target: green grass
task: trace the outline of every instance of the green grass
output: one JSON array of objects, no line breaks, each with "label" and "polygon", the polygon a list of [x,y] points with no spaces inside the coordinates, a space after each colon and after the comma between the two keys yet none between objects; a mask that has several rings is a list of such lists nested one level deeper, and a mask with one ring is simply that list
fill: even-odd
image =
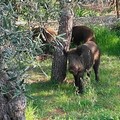
[{"label": "green grass", "polygon": [[[101,55],[100,76],[100,81],[98,84],[94,79],[94,74],[92,71],[91,81],[89,81],[86,85],[86,90],[84,94],[82,95],[76,95],[75,92],[75,88],[73,82],[65,82],[62,84],[56,84],[49,80],[50,78],[50,74],[51,60],[47,60],[41,64],[44,70],[45,70],[48,75],[48,77],[43,76],[45,75],[40,74],[40,70],[41,69],[37,68],[32,71],[30,71],[30,77],[27,82],[28,96],[29,94],[32,98],[33,99],[28,99],[28,102],[26,112],[26,116],[27,120],[120,120],[120,37],[116,35],[116,33],[104,28],[96,27],[94,27],[95,33],[96,31],[96,36],[97,42],[101,50],[102,56]],[[68,81],[72,81],[73,78],[71,74],[68,73],[67,77]]]},{"label": "green grass", "polygon": [[113,31],[110,30],[110,29],[102,27],[98,26],[100,27],[96,26],[98,27],[93,27],[93,29],[96,34],[96,40],[101,50],[101,53],[104,54],[115,56],[120,56],[120,30],[118,34],[118,30],[117,32]]}]

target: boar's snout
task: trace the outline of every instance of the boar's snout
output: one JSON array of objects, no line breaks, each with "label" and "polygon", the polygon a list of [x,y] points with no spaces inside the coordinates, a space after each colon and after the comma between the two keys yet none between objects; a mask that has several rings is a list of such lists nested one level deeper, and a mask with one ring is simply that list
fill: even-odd
[{"label": "boar's snout", "polygon": [[68,71],[69,69],[69,72],[75,75],[78,73],[78,68],[75,66],[69,66]]}]

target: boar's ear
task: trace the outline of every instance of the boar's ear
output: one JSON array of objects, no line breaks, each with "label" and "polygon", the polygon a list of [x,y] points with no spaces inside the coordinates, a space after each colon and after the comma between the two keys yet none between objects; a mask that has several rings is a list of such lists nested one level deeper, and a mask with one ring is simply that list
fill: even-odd
[{"label": "boar's ear", "polygon": [[82,47],[80,46],[78,46],[76,50],[77,54],[80,56],[82,53]]}]

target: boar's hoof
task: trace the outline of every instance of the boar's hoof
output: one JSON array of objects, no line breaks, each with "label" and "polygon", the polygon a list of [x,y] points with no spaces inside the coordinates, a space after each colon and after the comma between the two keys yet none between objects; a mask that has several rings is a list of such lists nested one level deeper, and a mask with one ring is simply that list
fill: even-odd
[{"label": "boar's hoof", "polygon": [[76,95],[79,95],[84,93],[84,90],[82,88],[81,90],[77,89],[75,92]]}]

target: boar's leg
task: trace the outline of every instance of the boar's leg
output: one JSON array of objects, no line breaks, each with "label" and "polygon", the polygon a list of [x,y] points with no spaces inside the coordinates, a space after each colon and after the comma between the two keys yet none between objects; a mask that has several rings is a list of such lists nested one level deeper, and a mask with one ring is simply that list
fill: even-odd
[{"label": "boar's leg", "polygon": [[78,75],[74,75],[75,82],[75,86],[79,89],[75,92],[79,93],[83,93],[84,89],[83,82],[83,77],[80,77],[79,74]]},{"label": "boar's leg", "polygon": [[89,70],[85,71],[87,72],[87,78],[90,79],[91,71]]},{"label": "boar's leg", "polygon": [[81,95],[84,91],[83,78],[84,77],[79,77],[79,82],[78,93],[81,93]]},{"label": "boar's leg", "polygon": [[78,75],[74,75],[75,85],[77,87],[79,87],[79,80]]},{"label": "boar's leg", "polygon": [[99,81],[98,69],[99,69],[100,60],[96,60],[94,65],[93,66],[94,71],[95,75],[95,80],[98,81]]}]

